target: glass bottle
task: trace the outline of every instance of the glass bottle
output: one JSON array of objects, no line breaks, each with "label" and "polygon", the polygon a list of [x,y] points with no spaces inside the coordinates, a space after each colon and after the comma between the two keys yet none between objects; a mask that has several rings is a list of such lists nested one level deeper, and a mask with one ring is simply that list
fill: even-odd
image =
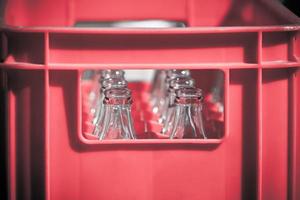
[{"label": "glass bottle", "polygon": [[184,88],[176,90],[175,109],[175,115],[172,122],[173,126],[165,134],[169,135],[170,139],[181,138],[179,139],[186,138],[198,138],[207,139],[207,137],[204,130],[202,114],[202,100],[203,98],[201,89],[191,88]]},{"label": "glass bottle", "polygon": [[164,134],[167,130],[169,126],[172,126],[171,121],[172,123],[172,118],[174,115],[174,106],[176,95],[176,90],[183,88],[187,88],[194,87],[195,82],[194,79],[193,79],[189,77],[178,77],[180,78],[176,78],[170,81],[168,92],[168,94],[165,101],[166,101],[162,111],[162,116],[160,117],[160,121],[163,125],[163,128],[161,132]]},{"label": "glass bottle", "polygon": [[190,77],[190,71],[188,70],[184,70],[174,69],[172,70],[168,70],[165,72],[166,74],[164,82],[161,89],[160,88],[160,93],[158,93],[156,100],[153,105],[153,110],[152,108],[153,113],[157,114],[160,116],[162,113],[162,108],[164,107],[165,101],[167,95],[167,91],[169,87],[169,82],[174,79],[177,78],[182,77],[180,78],[186,77]]},{"label": "glass bottle", "polygon": [[165,82],[167,71],[165,70],[156,70],[153,81],[152,82],[151,95],[150,99],[151,98],[150,104],[152,105],[152,111],[153,113],[157,113],[158,111],[158,107],[160,99],[163,97],[165,86]]},{"label": "glass bottle", "polygon": [[135,139],[136,135],[134,130],[132,118],[131,113],[131,103],[132,105],[131,91],[126,88],[112,88],[104,91],[105,97],[103,103],[103,107],[104,117],[98,122],[102,124],[98,130],[96,136],[98,134],[99,140],[112,139]]},{"label": "glass bottle", "polygon": [[152,81],[151,93],[151,97],[155,102],[155,98],[157,98],[157,94],[158,95],[162,92],[162,88],[164,88],[164,84],[166,76],[166,70],[156,70],[154,76],[153,80]]},{"label": "glass bottle", "polygon": [[89,95],[92,97],[91,100],[91,111],[90,111],[93,116],[97,116],[98,105],[102,103],[100,101],[99,103],[99,98],[101,95],[101,89],[104,81],[108,79],[115,78],[126,79],[124,78],[125,72],[122,70],[101,70],[103,71],[99,71],[96,73],[100,75],[96,76],[98,77],[98,81],[97,85],[96,90],[92,91],[93,92]]},{"label": "glass bottle", "polygon": [[[96,109],[94,118],[92,122],[93,125],[95,125],[95,129],[99,126],[100,125],[99,122],[103,116],[103,101],[105,97],[105,93],[104,95],[105,90],[113,88],[127,88],[128,84],[128,83],[125,79],[119,78],[109,78],[102,81],[102,86],[99,93],[100,95],[98,100],[98,104],[97,104],[95,109]],[[95,132],[96,130],[94,130],[94,131]]]},{"label": "glass bottle", "polygon": [[85,70],[87,71],[84,71],[81,78],[83,87],[86,84],[87,87],[90,88],[87,93],[84,94],[83,98],[90,108],[92,108],[93,103],[96,102],[98,91],[99,93],[100,84],[99,86],[98,80],[100,79],[101,75],[100,71],[89,70]]}]

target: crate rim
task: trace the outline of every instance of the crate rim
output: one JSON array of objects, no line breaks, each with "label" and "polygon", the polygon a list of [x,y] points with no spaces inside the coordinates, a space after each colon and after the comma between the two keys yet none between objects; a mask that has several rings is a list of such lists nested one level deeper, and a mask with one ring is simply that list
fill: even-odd
[{"label": "crate rim", "polygon": [[254,26],[204,26],[198,27],[176,28],[102,28],[98,28],[66,27],[50,26],[40,27],[18,26],[10,26],[8,25],[0,26],[0,31],[7,32],[35,33],[58,33],[79,34],[83,33],[88,34],[195,34],[216,33],[214,34],[223,33],[239,33],[264,32],[299,31],[300,29],[300,17],[298,23],[278,25]]}]

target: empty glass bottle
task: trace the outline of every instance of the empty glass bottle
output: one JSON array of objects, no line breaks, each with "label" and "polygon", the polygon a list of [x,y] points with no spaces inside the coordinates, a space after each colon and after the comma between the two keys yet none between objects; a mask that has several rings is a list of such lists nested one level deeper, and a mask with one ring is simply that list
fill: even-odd
[{"label": "empty glass bottle", "polygon": [[127,88],[128,83],[125,79],[119,78],[109,78],[102,81],[102,86],[99,93],[100,95],[98,101],[98,105],[97,103],[95,110],[96,108],[95,116],[92,123],[95,125],[95,129],[93,134],[97,134],[95,133],[101,124],[99,124],[99,122],[102,118],[104,113],[103,112],[103,101],[105,97],[105,93],[104,95],[105,90],[113,88]]},{"label": "empty glass bottle", "polygon": [[91,111],[90,111],[92,115],[97,116],[98,105],[100,104],[99,99],[99,98],[101,95],[101,90],[103,82],[104,81],[108,79],[115,78],[125,79],[124,78],[124,74],[126,73],[122,70],[104,70],[96,72],[98,79],[97,87],[95,89],[97,90],[93,90],[89,96],[91,96]]},{"label": "empty glass bottle", "polygon": [[104,91],[105,97],[103,103],[103,107],[104,117],[98,122],[102,125],[97,129],[97,134],[100,140],[109,139],[135,139],[136,135],[134,130],[132,118],[131,113],[131,106],[132,102],[131,93],[127,88],[112,88]]},{"label": "empty glass bottle", "polygon": [[205,133],[203,125],[202,112],[202,90],[194,88],[184,88],[176,90],[175,109],[175,115],[172,122],[173,126],[165,134],[169,135],[170,139],[179,138],[201,138],[206,139],[207,137]]},{"label": "empty glass bottle", "polygon": [[166,70],[156,70],[154,76],[152,83],[151,94],[151,101],[152,105],[154,105],[158,96],[160,96],[164,87],[165,80],[166,76]]},{"label": "empty glass bottle", "polygon": [[160,121],[163,125],[163,128],[161,132],[164,134],[164,133],[169,129],[167,128],[172,126],[172,119],[174,116],[174,112],[175,112],[174,108],[175,104],[174,106],[176,95],[176,90],[183,88],[187,88],[194,87],[195,82],[193,81],[195,80],[189,77],[178,77],[180,78],[176,78],[170,81],[169,85],[168,94],[166,98],[164,106],[162,112],[162,116],[160,117]]},{"label": "empty glass bottle", "polygon": [[[100,71],[89,70],[85,70],[87,71],[84,71],[81,78],[82,78],[82,84],[86,84],[89,85],[90,88],[89,93],[86,94],[83,99],[85,99],[85,102],[91,109],[93,105],[96,102],[97,96],[99,92],[100,85],[98,83],[99,78],[100,80],[101,75]],[[92,108],[91,111],[92,112],[93,112]]]},{"label": "empty glass bottle", "polygon": [[182,77],[190,77],[190,71],[188,70],[182,70],[175,69],[171,70],[168,70],[165,72],[166,74],[164,82],[162,85],[162,86],[159,91],[161,92],[157,93],[156,98],[153,105],[153,110],[152,108],[153,113],[157,114],[160,116],[162,113],[162,108],[164,107],[165,101],[167,95],[167,91],[169,87],[169,82],[174,79],[177,78]]}]

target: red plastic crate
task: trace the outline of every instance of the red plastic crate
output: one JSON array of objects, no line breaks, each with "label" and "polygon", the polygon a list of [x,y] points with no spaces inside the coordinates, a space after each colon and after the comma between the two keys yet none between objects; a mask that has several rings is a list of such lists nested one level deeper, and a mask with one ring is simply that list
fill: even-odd
[{"label": "red plastic crate", "polygon": [[[147,199],[250,199],[267,200],[300,199],[300,126],[300,41],[300,20],[275,0],[243,0],[239,1],[217,0],[208,2],[203,0],[90,0],[69,0],[51,1],[11,0],[1,2],[5,8],[3,13],[5,25],[1,27],[0,71],[1,85],[8,107],[2,114],[7,116],[1,135],[6,133],[9,199]],[[117,140],[100,142],[86,139],[82,133],[81,87],[80,76],[84,69],[153,69],[184,68],[196,70],[195,78],[200,81],[202,72],[208,73],[212,70],[221,70],[224,74],[224,94],[225,116],[223,137],[218,139],[196,140],[141,139],[132,141]],[[144,19],[157,19],[183,21],[188,24],[188,28],[148,29],[74,28],[74,23],[88,21],[144,20]]]}]

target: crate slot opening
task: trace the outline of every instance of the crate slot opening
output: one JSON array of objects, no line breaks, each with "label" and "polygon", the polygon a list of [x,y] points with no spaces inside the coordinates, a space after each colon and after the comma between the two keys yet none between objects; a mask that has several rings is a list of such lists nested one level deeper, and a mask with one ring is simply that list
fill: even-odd
[{"label": "crate slot opening", "polygon": [[294,62],[298,60],[299,58],[297,39],[297,33],[291,32],[265,32],[264,34],[263,32],[262,49],[262,61],[265,62]]},{"label": "crate slot opening", "polygon": [[[153,105],[151,105],[151,89],[154,83],[153,80],[156,70],[125,70],[125,78],[128,82],[128,87],[132,92],[132,98],[133,100],[131,112],[137,140],[142,139],[169,139],[169,136],[162,134],[163,124],[159,120],[161,115],[158,114],[153,111]],[[217,141],[223,138],[225,134],[224,128],[225,120],[225,109],[224,88],[225,76],[223,71],[219,70],[205,70],[189,70],[192,78],[195,82],[195,87],[200,88],[203,92],[203,105],[202,114],[205,133],[207,137],[207,139],[193,138],[203,143],[207,142]],[[80,87],[81,87],[81,113],[82,132],[80,133],[85,139],[98,141],[98,139],[93,133],[95,129],[95,124],[92,122],[95,116],[92,113],[93,108],[91,108],[90,99],[91,95],[95,96],[99,89],[98,79],[99,79],[99,70],[86,70],[81,73]],[[173,139],[174,142],[179,139]],[[103,140],[98,142],[100,143],[104,141]]]},{"label": "crate slot opening", "polygon": [[5,62],[8,63],[14,63],[19,62],[23,63],[40,64],[44,64],[45,62],[45,42],[44,33],[35,33],[27,32],[29,33],[15,32],[8,32],[7,34],[6,32],[8,49],[7,52],[7,56]]}]

